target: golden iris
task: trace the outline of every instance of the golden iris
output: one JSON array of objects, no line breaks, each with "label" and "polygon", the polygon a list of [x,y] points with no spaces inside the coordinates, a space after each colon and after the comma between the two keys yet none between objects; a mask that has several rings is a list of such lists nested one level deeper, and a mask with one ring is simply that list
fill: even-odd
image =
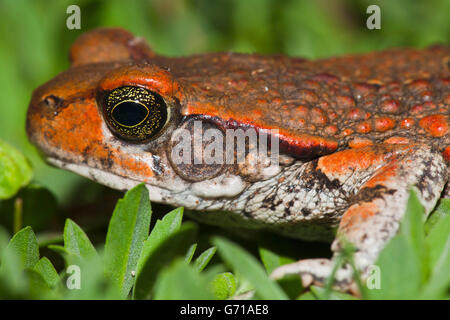
[{"label": "golden iris", "polygon": [[168,110],[163,98],[158,94],[145,88],[134,86],[122,86],[111,91],[105,96],[104,103],[104,115],[110,129],[117,136],[125,140],[139,142],[145,141],[151,138],[160,132],[168,121]]}]

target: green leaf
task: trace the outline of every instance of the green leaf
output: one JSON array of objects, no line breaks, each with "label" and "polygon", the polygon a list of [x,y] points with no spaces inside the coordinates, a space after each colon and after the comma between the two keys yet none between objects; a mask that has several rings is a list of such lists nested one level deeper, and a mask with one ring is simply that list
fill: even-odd
[{"label": "green leaf", "polygon": [[107,276],[115,282],[121,290],[123,296],[127,296],[134,283],[134,275],[137,269],[137,263],[142,251],[143,244],[148,235],[151,216],[151,209],[148,191],[144,184],[140,184],[127,192],[123,199],[119,200],[111,218],[106,238],[105,250],[104,251],[105,269]]},{"label": "green leaf", "polygon": [[193,243],[195,244],[192,244],[190,248],[188,250],[185,257],[185,262],[189,264],[191,261],[195,252],[197,247],[197,243]]},{"label": "green leaf", "polygon": [[235,277],[232,273],[228,272],[224,272],[215,276],[211,283],[211,289],[216,299],[223,300],[227,299],[233,296],[236,291],[237,285],[237,281]]},{"label": "green leaf", "polygon": [[48,247],[47,248],[53,251],[58,253],[64,259],[66,266],[75,265],[77,265],[81,263],[82,259],[80,256],[71,252],[66,248],[60,245],[48,245]]},{"label": "green leaf", "polygon": [[400,234],[404,235],[405,239],[410,243],[416,254],[421,266],[421,279],[425,280],[428,274],[428,257],[425,244],[424,223],[425,216],[424,209],[417,196],[415,189],[411,189],[405,214],[400,225],[399,235]]},{"label": "green leaf", "polygon": [[75,222],[67,218],[64,230],[64,246],[67,250],[73,254],[77,255],[82,258],[87,259],[97,256],[97,253],[94,247],[85,233]]},{"label": "green leaf", "polygon": [[427,235],[426,242],[428,247],[430,260],[430,265],[433,269],[437,264],[442,263],[443,259],[450,255],[450,214],[441,219],[439,223],[433,228],[428,236]]},{"label": "green leaf", "polygon": [[0,141],[0,199],[6,199],[12,197],[22,187],[28,184],[32,177],[32,170],[26,158],[17,150],[8,144],[1,140]]},{"label": "green leaf", "polygon": [[34,231],[39,235],[39,230],[46,230],[51,223],[52,219],[56,216],[58,208],[57,201],[54,195],[48,190],[41,186],[34,184],[30,184],[21,190],[18,195],[23,201],[23,224],[27,226],[32,226]]},{"label": "green leaf", "polygon": [[376,264],[380,269],[381,274],[373,276],[380,276],[380,289],[370,289],[366,290],[368,297],[372,299],[412,299],[418,297],[418,291],[421,285],[421,270],[420,263],[415,250],[412,246],[410,241],[403,235],[397,235],[388,243],[379,256]]},{"label": "green leaf", "polygon": [[437,299],[444,295],[450,288],[450,215],[443,217],[440,221],[431,231],[426,239],[429,250],[431,274],[430,278],[424,290],[424,295],[426,298]]},{"label": "green leaf", "polygon": [[175,232],[163,241],[157,248],[153,249],[147,259],[144,263],[140,272],[137,277],[134,289],[134,299],[147,299],[152,295],[152,291],[155,281],[157,275],[161,269],[177,257],[184,256],[194,240],[195,240],[197,229],[196,225],[188,222],[188,223],[183,224],[179,230]]},{"label": "green leaf", "polygon": [[262,261],[266,270],[267,274],[271,274],[273,270],[282,265],[294,262],[294,259],[287,257],[282,256],[266,248],[262,247],[259,248],[259,253]]},{"label": "green leaf", "polygon": [[22,298],[29,299],[40,299],[38,300],[47,299],[53,299],[55,298],[48,283],[45,281],[41,274],[34,270],[30,269],[27,269],[23,272],[27,282],[28,287],[25,293],[21,293],[26,295]]},{"label": "green leaf", "polygon": [[420,202],[414,189],[411,189],[404,217],[401,223],[399,233],[404,235],[407,240],[412,244],[415,250],[419,253],[424,250],[424,231],[423,227],[424,223],[424,209]]},{"label": "green leaf", "polygon": [[277,280],[277,282],[290,299],[294,299],[298,298],[300,294],[304,291],[303,285],[301,279],[298,275],[287,275],[282,278]]},{"label": "green leaf", "polygon": [[19,258],[21,262],[20,269],[33,268],[39,259],[39,252],[37,240],[35,235],[31,227],[26,227],[21,230],[15,234],[9,243],[6,251],[11,250],[15,252]]},{"label": "green leaf", "polygon": [[178,259],[170,266],[168,268],[161,271],[155,284],[155,289],[154,300],[210,300],[215,298],[208,290],[207,282],[203,276],[194,270],[192,266],[188,265],[180,259]]},{"label": "green leaf", "polygon": [[63,243],[64,240],[63,233],[58,233],[51,231],[47,231],[49,232],[43,232],[38,234],[37,237],[38,243],[40,248],[46,247],[50,245],[56,244]]},{"label": "green leaf", "polygon": [[[124,299],[124,297],[117,285],[108,278],[106,276],[104,272],[103,260],[98,256],[91,259],[82,259],[76,264],[71,266],[66,270],[67,276],[65,280],[66,294],[66,299],[86,300],[111,299],[117,300],[118,299]],[[69,285],[73,286],[69,289]]]},{"label": "green leaf", "polygon": [[138,262],[137,269],[137,274],[139,274],[145,262],[154,249],[159,246],[162,242],[175,232],[179,230],[181,225],[184,210],[181,206],[180,208],[175,209],[165,215],[162,220],[157,220],[155,225],[146,241],[144,243],[141,255]]},{"label": "green leaf", "polygon": [[331,290],[331,291],[326,292],[328,291],[324,288],[319,287],[315,286],[311,286],[310,289],[311,293],[318,299],[335,300],[358,300],[354,296],[340,292]]},{"label": "green leaf", "polygon": [[425,225],[426,233],[428,234],[432,231],[435,226],[439,224],[439,221],[449,215],[450,215],[450,199],[441,198],[438,203],[437,207],[436,207],[427,221]]},{"label": "green leaf", "polygon": [[39,254],[36,240],[34,233],[30,227],[26,227],[18,232],[9,242],[5,248],[4,243],[4,231],[0,227],[0,249],[2,249],[2,263],[0,267],[0,297],[7,299],[38,299],[55,298],[51,291],[49,286],[40,274],[33,269],[39,266]]},{"label": "green leaf", "polygon": [[318,300],[318,298],[310,291],[307,292],[302,294],[296,299],[299,300]]},{"label": "green leaf", "polygon": [[2,261],[1,259],[8,245],[9,241],[9,235],[5,228],[1,225],[0,226],[0,266]]},{"label": "green leaf", "polygon": [[0,226],[0,250],[1,255],[0,276],[0,298],[4,298],[11,297],[12,292],[15,291],[21,292],[26,290],[26,283],[22,273],[23,268],[23,264],[20,259],[19,252],[15,250],[8,249],[9,237],[7,232]]},{"label": "green leaf", "polygon": [[54,267],[48,258],[44,257],[43,256],[36,264],[33,269],[35,271],[41,275],[50,288],[53,288],[59,283],[60,279],[58,274]]},{"label": "green leaf", "polygon": [[259,298],[254,295],[255,288],[251,282],[240,273],[236,271],[234,274],[237,280],[238,286],[234,295],[235,297],[242,296],[247,296],[249,295],[253,298]]},{"label": "green leaf", "polygon": [[236,271],[240,273],[253,285],[256,290],[256,293],[263,299],[286,299],[288,298],[284,292],[280,288],[277,283],[269,279],[264,269],[255,258],[235,244],[223,238],[214,238],[214,243],[218,249],[218,251],[224,261],[232,267]]},{"label": "green leaf", "polygon": [[203,270],[208,264],[214,255],[216,251],[216,247],[211,247],[203,252],[200,256],[198,256],[194,263],[194,266],[199,272]]}]

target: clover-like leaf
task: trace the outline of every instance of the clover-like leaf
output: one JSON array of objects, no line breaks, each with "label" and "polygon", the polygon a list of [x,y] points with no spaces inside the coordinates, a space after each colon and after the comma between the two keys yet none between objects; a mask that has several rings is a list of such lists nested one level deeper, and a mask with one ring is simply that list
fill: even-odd
[{"label": "clover-like leaf", "polygon": [[0,139],[0,199],[6,199],[15,195],[20,188],[28,184],[32,177],[32,170],[27,160],[19,151]]}]

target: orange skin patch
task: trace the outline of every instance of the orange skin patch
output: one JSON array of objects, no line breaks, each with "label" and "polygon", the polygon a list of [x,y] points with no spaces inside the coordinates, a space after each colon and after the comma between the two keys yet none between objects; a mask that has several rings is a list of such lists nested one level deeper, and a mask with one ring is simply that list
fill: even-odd
[{"label": "orange skin patch", "polygon": [[81,65],[89,63],[103,63],[109,61],[113,61],[133,59],[143,59],[152,57],[154,54],[143,40],[136,41],[135,37],[127,31],[118,29],[114,29],[98,28],[100,29],[95,29],[81,35],[72,46],[70,52],[70,59],[72,63],[72,66]]},{"label": "orange skin patch", "polygon": [[365,122],[359,123],[356,128],[356,131],[359,133],[367,133],[371,132],[372,128],[370,123],[366,121]]},{"label": "orange skin patch", "polygon": [[[331,155],[320,158],[318,164],[318,168],[324,173],[331,176],[336,175],[345,177],[345,175],[361,170],[366,170],[370,167],[374,167],[381,166],[389,161],[393,161],[392,163],[384,167],[362,186],[362,188],[373,188],[380,186],[386,185],[389,180],[398,178],[398,166],[395,159],[397,153],[402,153],[408,150],[408,147],[384,145],[382,148],[377,148],[371,147],[341,151],[339,154],[340,156]],[[372,216],[376,215],[380,211],[375,201],[359,203],[349,207],[346,212],[341,218],[340,229],[344,230],[351,227]]]},{"label": "orange skin patch", "polygon": [[[311,158],[333,152],[338,148],[338,144],[336,140],[323,137],[306,134],[297,134],[294,132],[281,128],[277,128],[271,127],[257,118],[244,115],[246,114],[236,114],[232,112],[221,112],[220,124],[226,128],[251,127],[255,128],[258,131],[263,131],[270,133],[270,129],[278,129],[278,137],[280,141],[280,151],[285,151],[300,158]],[[182,115],[201,115],[206,118],[208,118],[208,116],[213,119],[217,116],[217,106],[210,104],[192,105],[188,105],[182,109]]]},{"label": "orange skin patch", "polygon": [[60,156],[65,154],[71,157],[83,156],[91,165],[110,163],[122,175],[138,177],[144,181],[148,178],[154,175],[152,168],[144,162],[140,161],[116,148],[105,144],[105,138],[102,131],[102,126],[103,120],[94,104],[89,102],[84,103],[75,103],[70,106],[63,109],[50,121],[38,114],[32,114],[29,120],[34,128],[39,128],[41,133],[40,138],[45,140],[38,143],[48,149],[49,153],[57,152]]},{"label": "orange skin patch", "polygon": [[388,101],[384,101],[382,104],[381,110],[386,113],[395,114],[399,113],[400,111],[400,105],[399,101],[395,100],[386,100]]},{"label": "orange skin patch", "polygon": [[[376,200],[371,202],[365,202],[351,206],[346,212],[341,219],[340,226],[341,230],[344,230],[360,223],[361,221],[366,219],[379,213],[380,209],[376,203]],[[385,167],[362,186],[362,188],[374,188],[378,186],[385,186],[389,180],[394,179],[398,179],[398,166],[395,162]]]},{"label": "orange skin patch", "polygon": [[392,144],[407,144],[411,142],[410,139],[403,137],[399,137],[395,136],[390,138],[389,137],[386,141],[385,139],[385,143]]},{"label": "orange skin patch", "polygon": [[351,119],[352,120],[358,120],[365,119],[366,117],[366,115],[364,111],[358,108],[353,108],[355,109],[350,109],[350,111],[348,113],[347,118]]},{"label": "orange skin patch", "polygon": [[434,115],[431,115],[423,118],[419,121],[419,125],[424,129],[431,135],[434,137],[441,137],[447,134],[449,130],[449,126],[448,121],[446,116],[438,114]]},{"label": "orange skin patch", "polygon": [[354,131],[351,129],[345,129],[342,131],[342,135],[344,136],[348,136],[352,134],[353,134]]},{"label": "orange skin patch", "polygon": [[132,66],[125,66],[108,73],[99,85],[100,90],[105,91],[114,89],[121,86],[139,85],[145,87],[150,90],[157,92],[161,95],[167,97],[172,97],[174,96],[179,99],[183,98],[182,90],[179,85],[168,72],[156,66],[140,65],[134,65]]},{"label": "orange skin patch", "polygon": [[379,211],[378,207],[375,203],[371,202],[366,202],[361,204],[356,204],[348,208],[345,215],[342,216],[340,223],[340,228],[344,230],[358,224],[363,220],[367,219],[369,217],[376,215]]},{"label": "orange skin patch", "polygon": [[375,129],[380,132],[384,132],[393,129],[395,126],[395,120],[391,119],[393,118],[385,117],[381,117],[376,119],[375,120]]},{"label": "orange skin patch", "polygon": [[356,137],[349,142],[349,147],[352,148],[359,148],[367,146],[373,145],[373,141],[369,139]]},{"label": "orange skin patch", "polygon": [[336,134],[338,131],[338,130],[337,126],[333,125],[332,125],[325,127],[325,132],[327,135],[331,135],[331,136]]},{"label": "orange skin patch", "polygon": [[383,168],[381,172],[378,173],[368,181],[365,183],[363,187],[367,187],[372,188],[378,185],[384,185],[389,179],[398,177],[397,171],[398,167],[397,164],[393,163]]},{"label": "orange skin patch", "polygon": [[378,149],[370,146],[361,148],[349,149],[320,158],[318,162],[318,168],[327,175],[332,176],[340,175],[344,176],[349,173],[359,170],[363,170],[375,165],[379,165],[384,163],[395,154],[405,152],[409,147],[401,145],[381,145]]},{"label": "orange skin patch", "polygon": [[443,154],[444,159],[448,162],[450,162],[450,146],[447,146],[444,151]]},{"label": "orange skin patch", "polygon": [[403,119],[400,123],[400,125],[402,128],[409,129],[413,127],[415,123],[415,120],[411,118],[405,118],[407,119]]}]

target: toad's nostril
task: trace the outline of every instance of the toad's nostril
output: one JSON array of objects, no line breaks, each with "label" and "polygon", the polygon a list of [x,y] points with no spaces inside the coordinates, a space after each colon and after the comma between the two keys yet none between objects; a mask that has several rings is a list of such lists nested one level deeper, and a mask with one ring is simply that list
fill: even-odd
[{"label": "toad's nostril", "polygon": [[63,101],[63,99],[53,95],[48,95],[50,96],[46,96],[43,100],[43,103],[47,106],[51,108],[58,109],[56,108],[60,107]]}]

